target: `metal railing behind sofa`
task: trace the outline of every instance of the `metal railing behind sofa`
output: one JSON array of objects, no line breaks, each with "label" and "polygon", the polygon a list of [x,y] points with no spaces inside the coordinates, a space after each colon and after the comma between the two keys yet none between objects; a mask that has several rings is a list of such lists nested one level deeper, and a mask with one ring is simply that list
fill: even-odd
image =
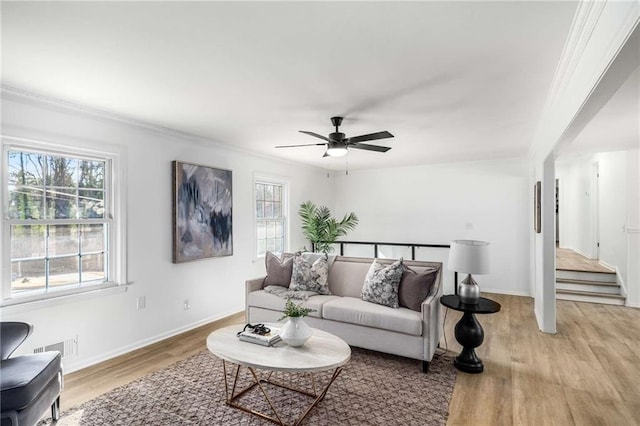
[{"label": "metal railing behind sofa", "polygon": [[[457,271],[446,275],[448,256],[450,244],[397,243],[393,242],[361,241],[337,241],[333,246],[334,252],[342,256],[359,257],[390,258],[397,258],[402,257],[406,259],[430,261],[439,261],[443,263],[443,286],[444,294],[457,294],[457,288],[458,276]],[[312,250],[315,250],[313,243]]]}]

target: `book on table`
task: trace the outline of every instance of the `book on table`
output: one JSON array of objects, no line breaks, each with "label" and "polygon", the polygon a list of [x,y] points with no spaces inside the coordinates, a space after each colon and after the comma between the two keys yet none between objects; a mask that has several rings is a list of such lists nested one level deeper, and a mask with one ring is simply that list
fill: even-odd
[{"label": "book on table", "polygon": [[275,328],[271,328],[271,332],[263,335],[254,333],[249,330],[242,331],[238,336],[239,340],[252,343],[259,344],[265,346],[271,346],[282,340],[279,334],[279,329]]}]

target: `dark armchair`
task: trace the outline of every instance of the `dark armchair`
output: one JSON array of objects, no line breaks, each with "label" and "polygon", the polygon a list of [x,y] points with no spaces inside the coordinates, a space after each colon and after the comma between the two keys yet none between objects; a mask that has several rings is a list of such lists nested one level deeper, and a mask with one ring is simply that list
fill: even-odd
[{"label": "dark armchair", "polygon": [[61,356],[59,352],[47,352],[10,357],[19,345],[23,343],[33,330],[33,325],[22,322],[0,322],[0,378],[1,386],[0,409],[0,426],[34,426],[50,406],[53,420],[59,419],[60,396],[63,382]]}]

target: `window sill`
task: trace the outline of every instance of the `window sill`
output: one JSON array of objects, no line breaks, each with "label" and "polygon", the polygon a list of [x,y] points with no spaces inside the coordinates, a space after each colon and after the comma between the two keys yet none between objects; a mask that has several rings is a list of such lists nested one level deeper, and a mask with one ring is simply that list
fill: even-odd
[{"label": "window sill", "polygon": [[113,283],[99,286],[81,289],[76,289],[68,291],[62,291],[59,293],[51,293],[7,299],[0,304],[3,314],[9,314],[26,312],[34,310],[52,307],[70,302],[75,302],[97,297],[101,297],[116,294],[125,293],[128,289],[129,284],[120,285]]}]

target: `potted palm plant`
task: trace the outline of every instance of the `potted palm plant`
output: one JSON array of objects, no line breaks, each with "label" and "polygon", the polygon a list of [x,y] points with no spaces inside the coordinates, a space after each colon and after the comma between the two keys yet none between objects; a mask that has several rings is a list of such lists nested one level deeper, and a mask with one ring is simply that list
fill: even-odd
[{"label": "potted palm plant", "polygon": [[339,237],[344,236],[350,231],[354,229],[358,223],[358,217],[352,212],[344,216],[342,220],[338,221],[331,215],[331,211],[325,206],[318,207],[311,201],[306,201],[300,205],[299,214],[302,220],[302,227],[304,235],[312,244],[316,252],[329,253],[333,249],[332,245]]}]

